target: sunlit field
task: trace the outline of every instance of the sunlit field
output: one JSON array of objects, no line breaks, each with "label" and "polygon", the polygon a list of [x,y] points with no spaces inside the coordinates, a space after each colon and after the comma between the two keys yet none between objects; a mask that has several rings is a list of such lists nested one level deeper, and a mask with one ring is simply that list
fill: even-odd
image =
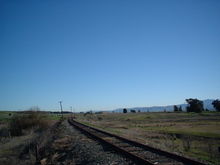
[{"label": "sunlit field", "polygon": [[159,113],[113,113],[91,114],[77,114],[77,120],[89,125],[106,130],[113,133],[150,145],[165,150],[183,155],[200,160],[207,161],[210,163],[219,164],[220,162],[220,154],[219,150],[220,144],[220,113],[216,112],[190,113],[184,113],[186,112],[178,113],[164,113]]}]

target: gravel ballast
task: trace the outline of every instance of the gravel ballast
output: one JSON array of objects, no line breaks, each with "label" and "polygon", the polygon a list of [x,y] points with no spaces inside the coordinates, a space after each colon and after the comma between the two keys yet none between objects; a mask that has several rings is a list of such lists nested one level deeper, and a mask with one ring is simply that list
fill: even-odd
[{"label": "gravel ballast", "polygon": [[97,141],[96,141],[85,135],[75,128],[68,123],[67,120],[64,120],[61,125],[57,128],[57,132],[56,133],[57,135],[52,144],[47,150],[45,157],[42,157],[41,161],[41,164],[60,164],[65,165],[69,164],[86,165],[120,165],[131,165],[136,164],[130,160],[127,159],[121,155],[115,152],[110,148],[107,146],[101,144]]}]

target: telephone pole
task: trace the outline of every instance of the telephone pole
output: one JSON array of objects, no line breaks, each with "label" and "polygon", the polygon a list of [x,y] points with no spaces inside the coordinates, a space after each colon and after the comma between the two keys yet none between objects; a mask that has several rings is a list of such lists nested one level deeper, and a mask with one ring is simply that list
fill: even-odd
[{"label": "telephone pole", "polygon": [[74,107],[73,112],[74,120],[76,116],[75,115],[75,108]]},{"label": "telephone pole", "polygon": [[62,101],[59,101],[61,110],[62,117],[63,119],[63,112],[62,105]]},{"label": "telephone pole", "polygon": [[72,106],[70,106],[71,114],[71,119],[72,117],[72,112],[73,114],[72,110]]}]

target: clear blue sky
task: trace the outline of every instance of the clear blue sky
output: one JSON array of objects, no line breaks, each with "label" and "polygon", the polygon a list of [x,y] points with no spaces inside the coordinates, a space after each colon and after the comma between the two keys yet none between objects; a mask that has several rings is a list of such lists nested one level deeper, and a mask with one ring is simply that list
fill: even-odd
[{"label": "clear blue sky", "polygon": [[190,97],[199,99],[220,98],[220,1],[216,0],[142,0],[77,0],[73,1],[67,0],[63,1],[53,0],[49,1],[39,0],[16,1],[6,0],[0,0],[0,110],[9,110],[27,109],[32,106],[38,105],[42,109],[59,109],[58,101],[62,100],[65,111],[72,105],[77,111],[84,111],[92,109],[104,110],[125,107],[165,105],[183,103],[185,99]]}]

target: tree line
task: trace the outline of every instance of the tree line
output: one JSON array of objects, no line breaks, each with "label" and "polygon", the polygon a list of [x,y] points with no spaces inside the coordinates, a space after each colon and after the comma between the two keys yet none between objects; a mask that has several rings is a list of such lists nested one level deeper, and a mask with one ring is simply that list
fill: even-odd
[{"label": "tree line", "polygon": [[[186,101],[188,104],[187,108],[186,106],[186,111],[189,112],[194,112],[199,113],[203,111],[205,111],[203,103],[203,101],[196,99],[188,98],[190,99],[186,99]],[[217,99],[213,101],[212,104],[215,109],[216,109],[216,111],[220,112],[220,100]],[[175,105],[174,106],[174,112],[177,112],[182,111],[181,105],[179,108]]]},{"label": "tree line", "polygon": [[[194,112],[199,113],[203,111],[205,111],[203,101],[197,99],[189,98],[190,99],[186,99],[186,101],[188,104],[187,108],[186,106],[186,111],[189,112]],[[217,99],[213,101],[212,103],[213,107],[217,110],[216,111],[220,112],[220,100]],[[183,111],[181,106],[178,107],[177,105],[174,105],[174,112],[181,112]],[[128,111],[125,107],[123,110],[123,113],[127,113]],[[132,113],[136,113],[136,111],[135,110],[131,110]],[[137,111],[140,112],[140,110]]]}]

